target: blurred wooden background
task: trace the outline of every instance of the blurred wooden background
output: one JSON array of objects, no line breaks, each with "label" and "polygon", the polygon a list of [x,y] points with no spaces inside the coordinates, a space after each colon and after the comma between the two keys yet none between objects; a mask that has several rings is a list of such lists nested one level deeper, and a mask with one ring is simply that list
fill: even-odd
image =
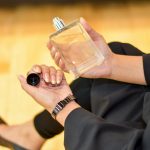
[{"label": "blurred wooden background", "polygon": [[[49,65],[54,64],[50,57],[49,52],[46,47],[49,35],[54,31],[51,21],[53,17],[58,16],[62,18],[67,22],[69,22],[81,16],[85,18],[93,28],[104,36],[107,42],[116,41],[127,42],[131,43],[142,50],[146,52],[150,52],[150,3],[146,2],[137,4],[128,2],[128,3],[117,4],[117,3],[106,4],[102,5],[102,4],[93,5],[89,3],[85,3],[72,5],[71,4],[67,5],[47,5],[29,6],[25,5],[17,7],[9,8],[0,7],[0,115],[10,124],[15,124],[22,123],[28,120],[33,118],[36,113],[41,111],[43,108],[36,104],[32,98],[27,95],[21,88],[19,83],[17,79],[17,74],[25,74],[30,68],[33,64],[45,64]],[[63,133],[59,136],[57,136],[53,139],[47,141],[42,150],[63,150]],[[66,76],[69,83],[73,78],[69,75]],[[5,148],[0,147],[0,149],[4,150]]]}]

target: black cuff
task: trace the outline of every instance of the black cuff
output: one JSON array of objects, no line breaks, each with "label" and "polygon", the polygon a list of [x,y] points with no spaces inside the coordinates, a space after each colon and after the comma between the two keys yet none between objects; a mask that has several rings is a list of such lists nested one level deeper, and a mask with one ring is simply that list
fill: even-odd
[{"label": "black cuff", "polygon": [[36,130],[39,134],[42,137],[46,139],[52,138],[54,136],[58,134],[64,130],[62,129],[64,129],[62,125],[57,122],[57,121],[53,119],[48,111],[44,110],[44,111],[36,115],[34,119],[34,126]]},{"label": "black cuff", "polygon": [[150,85],[150,54],[144,54],[143,57],[143,65],[144,69],[145,79],[147,83],[147,85]]},{"label": "black cuff", "polygon": [[[65,149],[69,149],[76,150],[81,148],[79,148],[80,146],[76,143],[82,143],[81,140],[82,139],[84,139],[85,134],[82,133],[85,128],[86,130],[86,132],[90,130],[91,130],[91,121],[93,125],[94,122],[95,124],[95,120],[98,121],[97,125],[99,125],[99,121],[97,118],[97,120],[95,119],[96,115],[82,108],[77,108],[71,112],[67,117],[65,121],[64,132],[64,141]],[[89,124],[86,123],[88,122]],[[94,121],[93,119],[94,117]]]}]

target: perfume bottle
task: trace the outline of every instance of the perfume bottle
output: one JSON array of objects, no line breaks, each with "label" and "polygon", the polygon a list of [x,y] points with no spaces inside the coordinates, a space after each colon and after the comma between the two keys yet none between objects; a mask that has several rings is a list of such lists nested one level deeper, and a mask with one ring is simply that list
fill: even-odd
[{"label": "perfume bottle", "polygon": [[61,55],[66,67],[69,72],[74,74],[75,78],[79,77],[80,75],[84,73],[88,70],[97,65],[99,65],[103,62],[104,58],[100,51],[90,37],[78,19],[67,25],[66,26],[62,19],[56,17],[53,19],[53,23],[57,31],[54,33],[50,35],[50,42],[54,45],[56,49]]}]

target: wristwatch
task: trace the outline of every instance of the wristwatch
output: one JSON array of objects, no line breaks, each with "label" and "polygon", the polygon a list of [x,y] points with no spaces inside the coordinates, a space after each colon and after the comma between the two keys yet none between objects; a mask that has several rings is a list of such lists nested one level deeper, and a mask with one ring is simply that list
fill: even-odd
[{"label": "wristwatch", "polygon": [[56,118],[57,114],[69,103],[72,101],[74,101],[76,98],[72,95],[67,96],[64,100],[62,100],[59,102],[57,104],[52,112],[52,114],[51,114],[53,118],[57,119]]}]

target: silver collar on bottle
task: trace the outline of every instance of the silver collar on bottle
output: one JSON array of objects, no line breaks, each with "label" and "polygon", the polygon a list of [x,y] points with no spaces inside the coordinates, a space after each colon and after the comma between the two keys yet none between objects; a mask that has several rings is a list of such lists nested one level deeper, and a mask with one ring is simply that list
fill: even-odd
[{"label": "silver collar on bottle", "polygon": [[55,17],[53,20],[53,22],[54,26],[57,31],[60,30],[65,27],[65,22],[64,24],[63,20],[58,17]]}]

